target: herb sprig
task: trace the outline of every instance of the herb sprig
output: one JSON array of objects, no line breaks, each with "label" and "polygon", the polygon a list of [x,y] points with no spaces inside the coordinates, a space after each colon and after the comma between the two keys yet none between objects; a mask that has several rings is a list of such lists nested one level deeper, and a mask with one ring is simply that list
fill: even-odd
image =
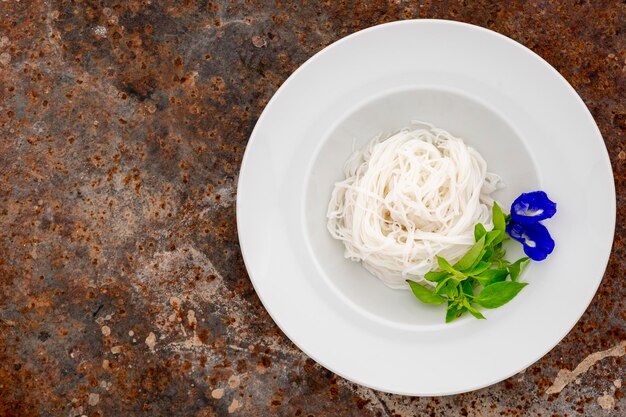
[{"label": "herb sprig", "polygon": [[407,280],[415,297],[426,304],[440,304],[447,303],[446,322],[450,322],[468,312],[478,319],[486,319],[477,307],[489,309],[497,308],[509,302],[528,284],[517,281],[521,273],[530,261],[529,257],[523,257],[511,263],[504,258],[506,252],[502,245],[508,238],[506,228],[512,216],[504,214],[498,204],[494,202],[492,214],[494,228],[489,231],[480,223],[476,224],[474,231],[475,244],[468,250],[462,258],[452,265],[444,258],[436,257],[440,271],[430,271],[423,278],[436,284],[433,289],[413,281]]}]

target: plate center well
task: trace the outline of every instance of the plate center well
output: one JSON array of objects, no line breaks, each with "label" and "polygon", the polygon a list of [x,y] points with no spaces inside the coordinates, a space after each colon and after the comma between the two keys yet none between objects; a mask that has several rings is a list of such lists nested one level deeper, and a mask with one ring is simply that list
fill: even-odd
[{"label": "plate center well", "polygon": [[[335,294],[361,314],[391,326],[424,330],[435,330],[444,327],[445,306],[424,306],[409,291],[389,289],[360,264],[344,258],[344,244],[333,239],[326,228],[326,213],[332,190],[336,182],[344,179],[343,168],[345,162],[354,150],[363,146],[373,137],[382,132],[389,133],[411,124],[412,120],[424,121],[446,130],[477,150],[487,162],[489,171],[501,176],[506,187],[493,194],[506,210],[519,193],[541,188],[538,172],[526,145],[514,127],[494,109],[477,99],[461,91],[439,86],[412,86],[381,93],[355,106],[337,121],[322,141],[315,155],[306,180],[304,221],[306,234],[312,255],[322,275]],[[465,317],[455,322],[458,326],[469,319]]]}]

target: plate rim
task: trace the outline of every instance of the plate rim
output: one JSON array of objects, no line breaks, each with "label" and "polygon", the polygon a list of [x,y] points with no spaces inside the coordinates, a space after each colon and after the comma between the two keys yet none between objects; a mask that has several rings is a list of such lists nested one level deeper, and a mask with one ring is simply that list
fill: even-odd
[{"label": "plate rim", "polygon": [[424,25],[435,24],[465,27],[467,29],[487,33],[491,36],[497,37],[541,62],[543,66],[557,76],[563,86],[567,88],[577,103],[583,110],[597,134],[596,139],[604,150],[603,155],[611,180],[608,189],[612,203],[608,208],[610,212],[611,245],[603,259],[599,259],[598,266],[602,266],[603,274],[597,281],[594,291],[589,294],[584,308],[563,334],[559,335],[547,350],[515,371],[468,389],[451,390],[440,392],[417,393],[394,390],[361,381],[335,369],[313,355],[305,348],[293,339],[276,318],[259,291],[258,285],[250,272],[249,263],[242,243],[244,239],[241,224],[241,194],[237,192],[236,201],[236,219],[238,239],[243,261],[251,283],[264,308],[279,329],[295,346],[320,365],[346,380],[353,382],[368,388],[393,394],[411,396],[446,396],[475,391],[503,381],[531,366],[540,360],[557,346],[578,323],[591,304],[604,278],[609,261],[613,252],[616,224],[617,201],[616,196],[614,172],[606,145],[601,132],[590,111],[578,93],[562,74],[541,56],[529,48],[509,37],[500,33],[480,26],[458,21],[441,19],[410,19],[395,21],[379,24],[359,30],[341,38],[318,51],[306,60],[293,72],[289,76],[275,92],[265,106],[258,118],[248,140],[238,173],[237,191],[241,188],[242,180],[241,174],[244,170],[249,160],[249,146],[257,141],[259,126],[273,103],[290,84],[297,75],[306,68],[317,58],[358,36],[392,26],[409,25]]}]

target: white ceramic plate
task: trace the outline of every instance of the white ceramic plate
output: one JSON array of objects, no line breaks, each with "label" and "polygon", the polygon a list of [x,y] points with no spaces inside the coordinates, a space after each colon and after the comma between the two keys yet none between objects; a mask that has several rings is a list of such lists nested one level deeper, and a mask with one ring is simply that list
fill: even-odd
[{"label": "white ceramic plate", "polygon": [[[257,294],[276,323],[297,346],[326,368],[354,382],[387,392],[414,395],[444,395],[474,390],[500,381],[531,365],[556,345],[572,328],[588,306],[602,278],[611,248],[615,219],[615,193],[610,162],[601,135],[585,105],[565,79],[539,56],[509,38],[479,27],[447,21],[423,20],[398,22],[374,27],[344,38],[312,57],[285,82],[264,110],[250,138],[240,172],[237,205],[238,232],[244,259]],[[391,131],[408,124],[413,119],[428,121],[463,138],[483,154],[491,171],[500,174],[508,186],[495,197],[507,207],[519,193],[542,188],[558,205],[558,214],[546,223],[558,246],[545,262],[531,264],[521,279],[530,283],[513,301],[499,309],[486,311],[486,322],[467,317],[445,326],[443,306],[423,306],[407,291],[390,290],[358,265],[343,258],[343,245],[331,238],[326,229],[326,208],[334,182],[342,179],[342,165],[354,147],[359,147],[379,131]]]}]

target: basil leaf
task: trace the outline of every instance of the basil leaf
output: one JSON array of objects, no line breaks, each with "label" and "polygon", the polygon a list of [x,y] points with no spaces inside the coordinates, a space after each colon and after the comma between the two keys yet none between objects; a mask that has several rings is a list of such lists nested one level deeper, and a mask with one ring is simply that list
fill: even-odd
[{"label": "basil leaf", "polygon": [[487,232],[483,224],[479,223],[478,223],[475,225],[474,232],[475,241],[481,240],[479,239],[488,233]]},{"label": "basil leaf", "polygon": [[521,273],[528,264],[529,264],[530,260],[528,257],[522,257],[512,264],[508,266],[508,270],[511,276],[511,280],[516,282],[518,278]]},{"label": "basil leaf", "polygon": [[479,258],[482,251],[485,245],[485,236],[482,236],[468,251],[454,266],[457,270],[463,271],[467,269],[472,267]]},{"label": "basil leaf", "polygon": [[463,274],[450,265],[446,259],[438,256],[437,257],[438,264],[441,269],[450,273],[456,276],[463,276]]},{"label": "basil leaf", "polygon": [[449,275],[449,273],[444,271],[433,271],[426,273],[424,276],[425,279],[432,282],[438,282],[440,281]]},{"label": "basil leaf", "polygon": [[470,313],[471,314],[476,318],[479,319],[486,319],[484,315],[478,310],[472,306],[468,303],[466,306],[466,307]]},{"label": "basil leaf", "polygon": [[[474,292],[474,283],[477,282],[473,279],[467,279],[461,283],[461,287],[463,291],[464,294],[468,295],[473,296]],[[464,299],[464,303],[466,301],[465,297]]]},{"label": "basil leaf", "polygon": [[493,255],[494,251],[493,247],[488,247],[487,249],[486,247],[484,254],[483,252],[482,260],[490,262]]},{"label": "basil leaf", "polygon": [[452,303],[448,302],[448,307],[446,313],[446,320],[445,318],[446,323],[448,323],[454,320],[462,315],[466,311],[467,311],[466,307],[458,303],[458,301],[456,301],[451,304]]},{"label": "basil leaf", "polygon": [[486,308],[497,308],[507,303],[512,299],[528,284],[524,283],[508,281],[494,283],[486,287],[474,298],[474,302],[479,305]]},{"label": "basil leaf", "polygon": [[507,269],[503,268],[499,268],[497,269],[493,269],[487,270],[478,275],[473,277],[482,285],[486,287],[495,283],[500,282],[505,280],[509,273]]},{"label": "basil leaf", "polygon": [[445,322],[448,323],[454,320],[457,316],[456,316],[458,309],[459,308],[455,305],[448,305],[448,307],[446,313]]},{"label": "basil leaf", "polygon": [[501,245],[496,245],[498,246],[494,246],[492,255],[490,256],[489,261],[493,262],[497,261],[501,259],[505,256],[506,252],[505,250],[501,248]]},{"label": "basil leaf", "polygon": [[454,298],[458,297],[460,293],[459,290],[458,282],[453,281],[452,279],[448,284],[443,290],[444,293],[448,295],[449,298]]},{"label": "basil leaf", "polygon": [[494,201],[492,212],[493,221],[494,229],[492,230],[499,230],[503,232],[505,231],[506,223],[505,217],[501,209],[498,204]]},{"label": "basil leaf", "polygon": [[440,304],[447,300],[438,294],[434,294],[432,291],[421,285],[413,281],[407,280],[408,284],[409,284],[414,295],[421,301],[428,304]]},{"label": "basil leaf", "polygon": [[437,286],[434,291],[435,294],[447,294],[450,296],[455,296],[459,293],[455,289],[459,283],[453,276],[450,276],[439,282]]},{"label": "basil leaf", "polygon": [[440,281],[434,290],[435,295],[436,294],[440,294],[445,287],[446,287],[450,280],[450,277],[448,277],[441,281]]},{"label": "basil leaf", "polygon": [[472,270],[477,267],[480,262],[485,261],[483,258],[488,248],[483,248],[483,249],[475,261],[469,269],[468,267],[468,270]]},{"label": "basil leaf", "polygon": [[472,276],[480,274],[490,268],[492,264],[490,262],[480,261],[471,269],[465,273],[469,276]]},{"label": "basil leaf", "polygon": [[486,234],[485,246],[488,246],[494,244],[494,245],[500,243],[504,238],[505,233],[503,231],[494,229]]},{"label": "basil leaf", "polygon": [[508,268],[508,267],[510,264],[510,262],[506,260],[502,259],[499,259],[497,262],[498,268]]},{"label": "basil leaf", "polygon": [[459,287],[454,282],[450,282],[443,288],[442,293],[449,297],[450,298],[458,297],[459,293]]}]

